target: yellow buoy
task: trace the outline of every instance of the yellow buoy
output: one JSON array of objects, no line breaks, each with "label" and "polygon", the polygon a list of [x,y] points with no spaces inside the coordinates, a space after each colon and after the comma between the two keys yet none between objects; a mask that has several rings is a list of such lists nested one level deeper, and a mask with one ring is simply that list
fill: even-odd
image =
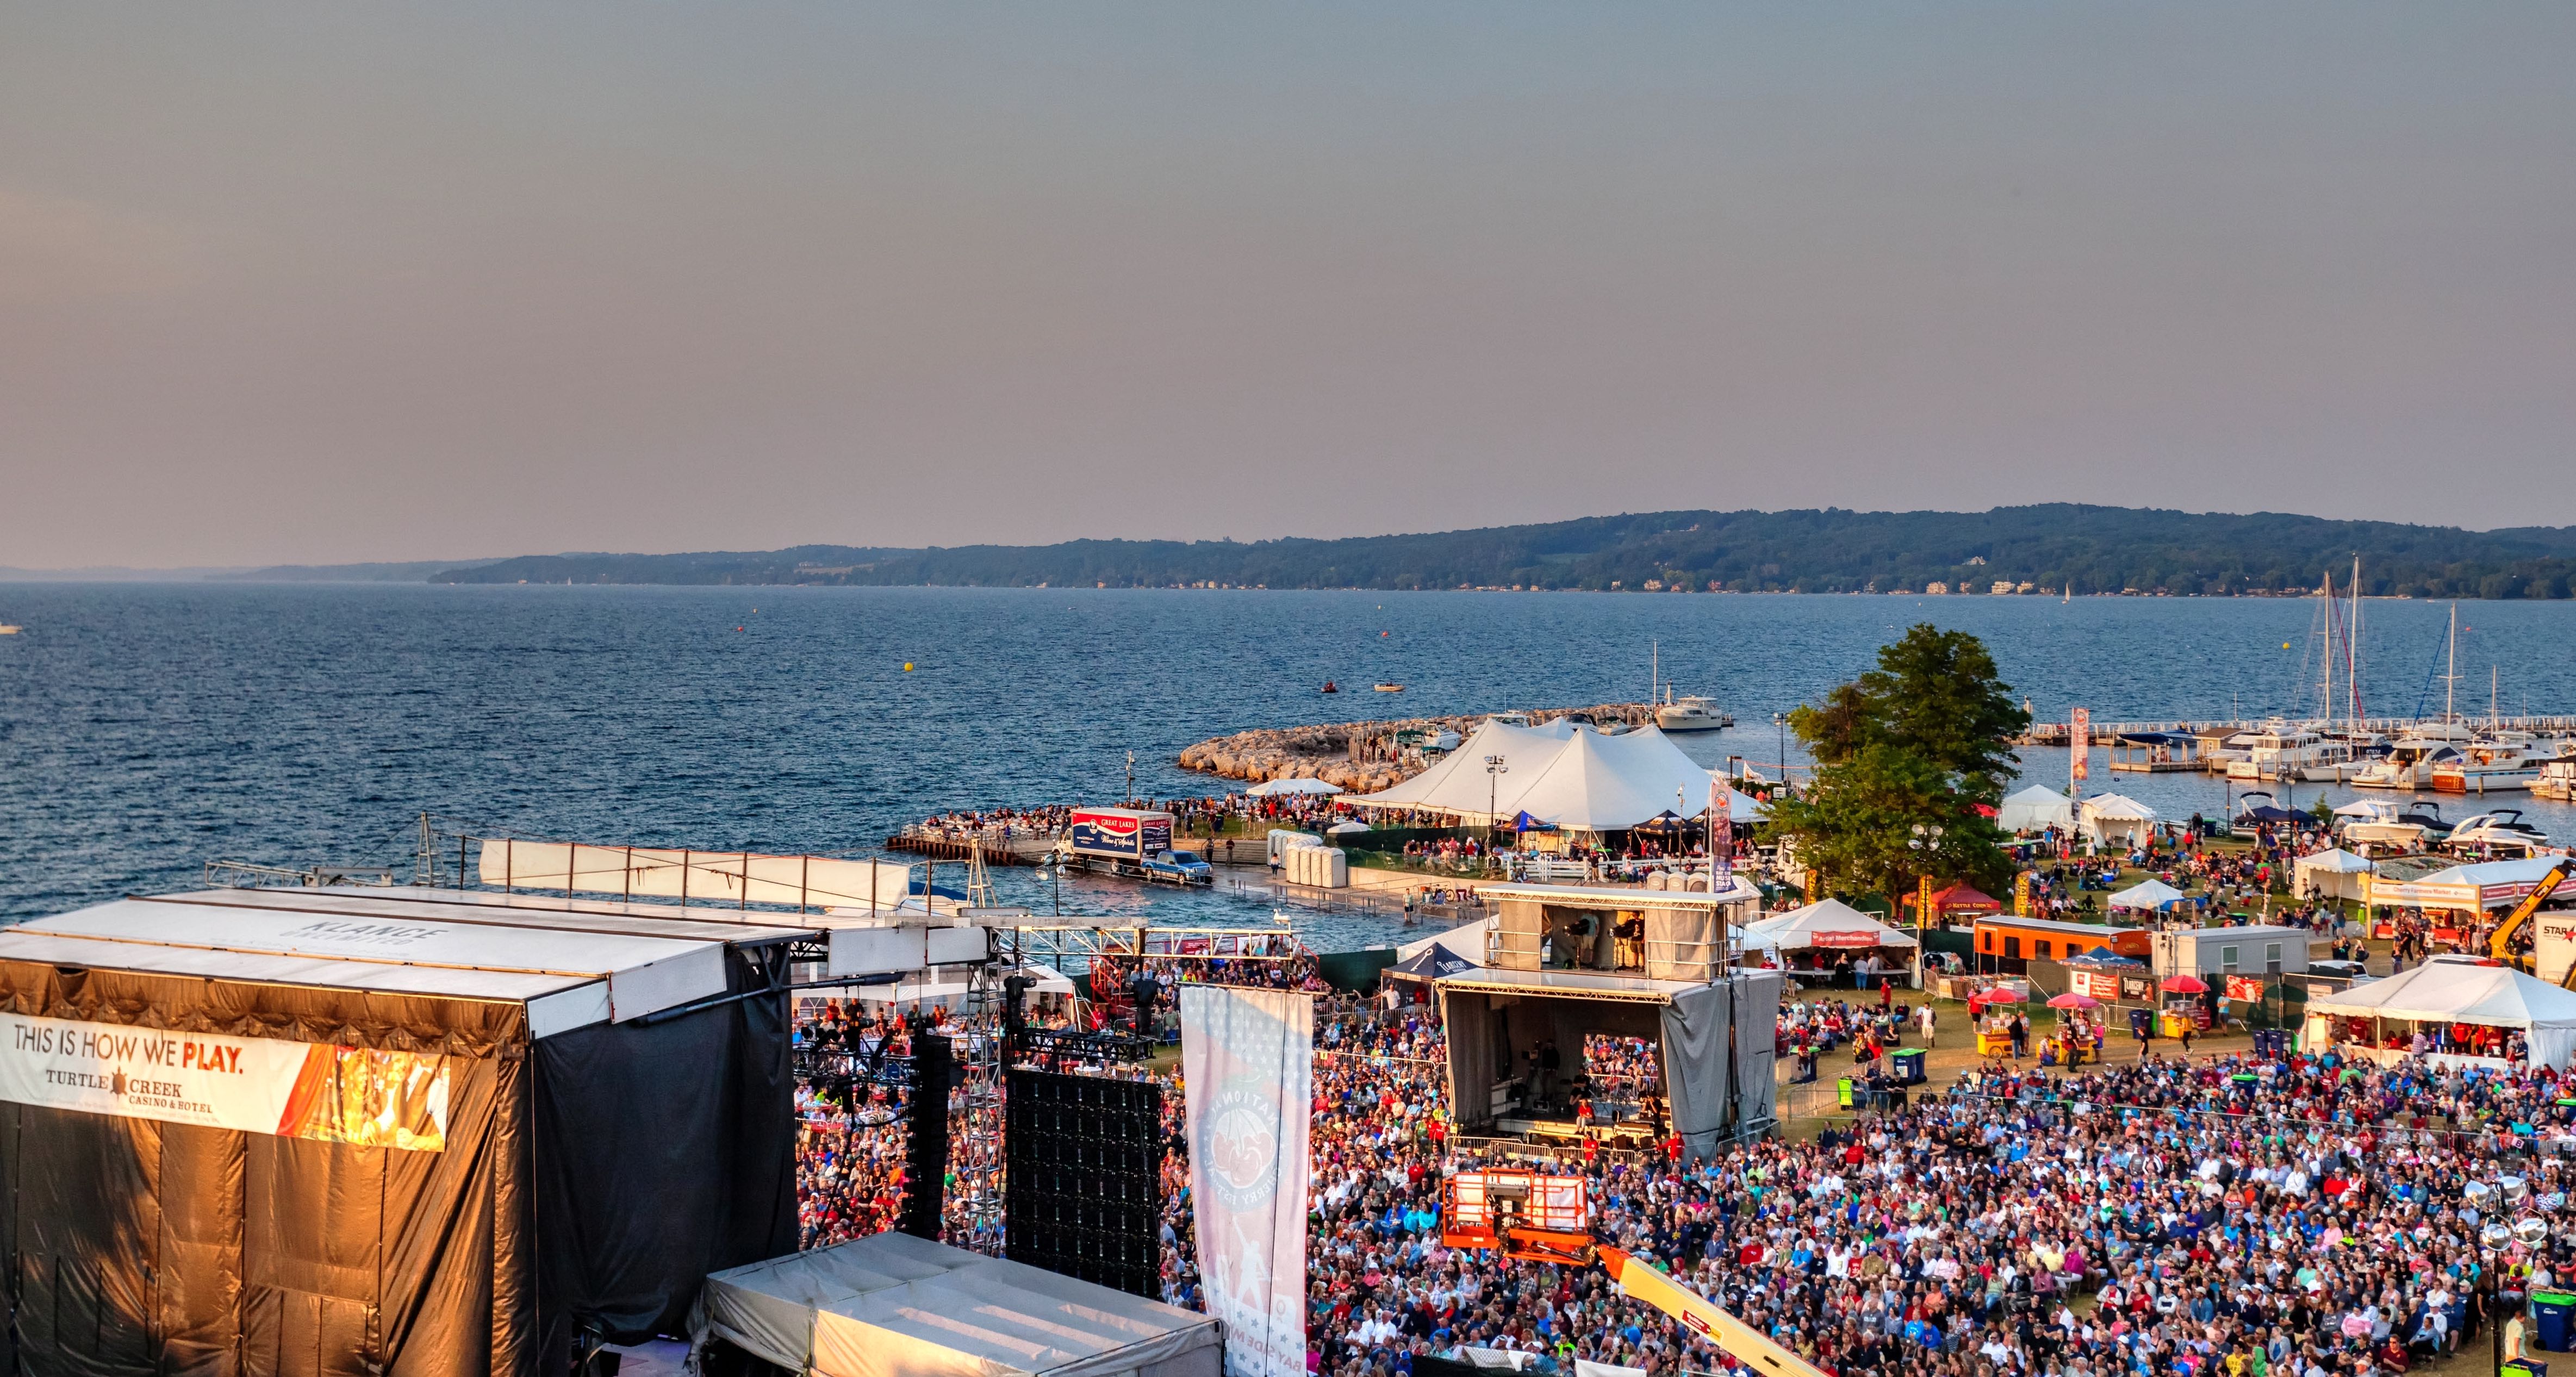
[{"label": "yellow buoy", "polygon": [[913,662],[906,661],[902,667],[904,672],[912,672],[914,668]]}]

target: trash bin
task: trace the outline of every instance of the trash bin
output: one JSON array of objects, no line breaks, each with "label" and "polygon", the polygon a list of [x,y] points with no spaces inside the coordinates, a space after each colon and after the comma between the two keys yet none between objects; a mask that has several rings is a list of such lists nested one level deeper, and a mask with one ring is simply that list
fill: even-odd
[{"label": "trash bin", "polygon": [[1838,1080],[1838,1106],[1844,1109],[1855,1108],[1857,1091],[1854,1078],[1841,1076]]},{"label": "trash bin", "polygon": [[2143,1008],[2131,1008],[2128,1012],[2130,1031],[2133,1037],[2141,1041],[2149,1040],[2153,1035],[2150,1010]]},{"label": "trash bin", "polygon": [[2531,1294],[2530,1303],[2537,1346],[2548,1351],[2569,1351],[2572,1330],[2576,1330],[2576,1294],[2556,1291],[2536,1290]]},{"label": "trash bin", "polygon": [[1924,1083],[1928,1078],[1925,1067],[1927,1053],[1924,1049],[1905,1048],[1896,1050],[1891,1057],[1896,1078],[1901,1084],[1912,1085]]}]

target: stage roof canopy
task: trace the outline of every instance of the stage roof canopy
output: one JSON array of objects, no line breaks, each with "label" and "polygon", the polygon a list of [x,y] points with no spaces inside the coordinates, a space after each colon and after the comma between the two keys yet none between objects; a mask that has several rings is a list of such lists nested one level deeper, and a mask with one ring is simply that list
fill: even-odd
[{"label": "stage roof canopy", "polygon": [[1129,1377],[1216,1377],[1222,1365],[1218,1327],[1209,1317],[1031,1267],[896,1233],[885,1233],[710,1275],[697,1332],[715,1334],[771,1364],[816,1377]]}]

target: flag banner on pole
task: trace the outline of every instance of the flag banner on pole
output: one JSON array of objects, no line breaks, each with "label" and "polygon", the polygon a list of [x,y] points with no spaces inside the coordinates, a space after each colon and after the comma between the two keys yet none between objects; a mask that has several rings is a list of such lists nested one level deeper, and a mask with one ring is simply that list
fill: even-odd
[{"label": "flag banner on pole", "polygon": [[1306,1221],[1309,1184],[1309,1112],[1312,1096],[1313,1011],[1310,995],[1187,983],[1180,987],[1186,1127],[1191,1191],[1206,1312],[1225,1326],[1227,1377],[1304,1377],[1306,1373]]},{"label": "flag banner on pole", "polygon": [[2090,741],[2089,708],[2072,708],[2070,726],[2070,783],[2081,783],[2089,778],[2089,753]]},{"label": "flag banner on pole", "polygon": [[13,1015],[0,1018],[0,1101],[361,1146],[441,1152],[450,1091],[449,1069],[444,1055],[346,1048],[329,1045]]}]

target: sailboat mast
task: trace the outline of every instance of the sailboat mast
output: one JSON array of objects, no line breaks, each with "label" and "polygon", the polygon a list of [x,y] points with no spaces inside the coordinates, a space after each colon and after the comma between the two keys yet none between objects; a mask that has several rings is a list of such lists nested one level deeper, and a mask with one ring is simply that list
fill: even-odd
[{"label": "sailboat mast", "polygon": [[2322,585],[2324,642],[2321,658],[2321,730],[2332,731],[2335,706],[2333,683],[2337,621],[2330,571],[2325,572]]},{"label": "sailboat mast", "polygon": [[1662,688],[1659,663],[1659,642],[1650,638],[1650,684],[1649,705],[1661,703]]},{"label": "sailboat mast", "polygon": [[2359,691],[2358,670],[2358,644],[2362,611],[2359,590],[2361,558],[2356,554],[2347,598],[2349,618],[2346,639],[2346,677],[2350,711],[2349,718],[2352,730],[2357,734],[2365,729],[2364,705]]},{"label": "sailboat mast", "polygon": [[2455,601],[2450,607],[2445,681],[2446,685],[2446,704],[2444,721],[2446,725],[2456,721],[2456,660],[2457,606]]}]

